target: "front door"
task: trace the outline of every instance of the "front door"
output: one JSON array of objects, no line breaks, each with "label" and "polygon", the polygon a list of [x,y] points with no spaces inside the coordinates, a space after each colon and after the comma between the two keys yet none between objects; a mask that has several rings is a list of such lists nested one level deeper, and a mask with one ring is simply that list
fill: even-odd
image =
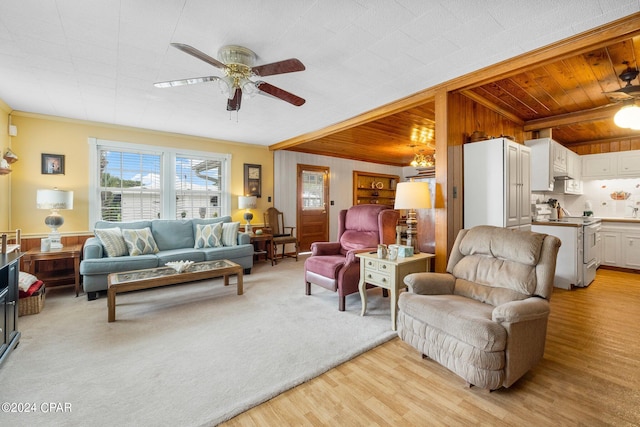
[{"label": "front door", "polygon": [[305,251],[309,251],[312,243],[318,241],[329,241],[329,211],[328,207],[329,189],[329,167],[305,165],[298,164],[297,169],[297,236],[299,243],[301,252]]}]

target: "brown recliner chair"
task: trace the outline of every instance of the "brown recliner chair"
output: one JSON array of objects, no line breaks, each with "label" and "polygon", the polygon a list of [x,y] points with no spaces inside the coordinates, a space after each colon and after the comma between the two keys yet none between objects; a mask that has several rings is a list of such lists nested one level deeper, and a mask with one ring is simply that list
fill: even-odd
[{"label": "brown recliner chair", "polygon": [[356,253],[376,250],[379,243],[390,244],[395,243],[395,229],[399,216],[399,212],[384,205],[370,204],[354,206],[340,212],[338,220],[338,242],[314,242],[311,246],[312,255],[306,259],[304,267],[306,286],[306,294],[310,296],[312,283],[333,291],[337,291],[339,296],[339,311],[345,311],[345,296],[357,292],[360,275],[359,258],[355,257]]},{"label": "brown recliner chair", "polygon": [[489,226],[480,226],[460,231],[454,244],[445,273],[416,273],[406,276],[404,280],[411,290],[399,296],[398,333],[401,339],[463,378],[469,384],[492,390],[511,385],[542,359],[544,353],[550,298],[553,290],[556,262],[560,239],[549,235]]}]

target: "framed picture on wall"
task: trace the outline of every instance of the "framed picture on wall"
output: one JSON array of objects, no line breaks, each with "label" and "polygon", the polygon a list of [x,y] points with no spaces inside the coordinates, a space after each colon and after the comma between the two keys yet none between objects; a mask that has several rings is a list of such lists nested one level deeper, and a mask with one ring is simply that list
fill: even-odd
[{"label": "framed picture on wall", "polygon": [[61,174],[65,174],[65,163],[64,165],[65,156],[56,154],[50,154],[43,153],[41,156],[41,173],[50,175]]},{"label": "framed picture on wall", "polygon": [[244,163],[244,196],[255,196],[259,198],[261,197],[261,165],[253,164],[248,164]]}]

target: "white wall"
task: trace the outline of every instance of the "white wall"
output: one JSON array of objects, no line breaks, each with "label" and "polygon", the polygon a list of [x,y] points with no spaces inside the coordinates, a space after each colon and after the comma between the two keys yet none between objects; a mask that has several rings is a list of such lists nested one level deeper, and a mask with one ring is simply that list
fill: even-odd
[{"label": "white wall", "polygon": [[274,193],[273,206],[280,210],[284,213],[285,222],[287,226],[296,226],[296,207],[297,165],[301,164],[328,167],[330,171],[330,189],[329,200],[335,204],[329,207],[330,220],[329,229],[329,237],[331,241],[335,241],[337,237],[337,218],[340,210],[350,208],[353,204],[353,191],[352,174],[354,170],[403,176],[403,168],[331,157],[280,150],[274,152]]}]

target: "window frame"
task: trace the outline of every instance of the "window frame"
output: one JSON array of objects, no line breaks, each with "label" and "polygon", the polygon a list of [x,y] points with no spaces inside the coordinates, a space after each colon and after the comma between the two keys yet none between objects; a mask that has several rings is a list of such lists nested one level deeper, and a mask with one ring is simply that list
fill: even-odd
[{"label": "window frame", "polygon": [[175,219],[177,214],[176,203],[176,157],[194,157],[220,161],[222,166],[221,177],[223,181],[220,191],[221,195],[220,210],[222,216],[231,215],[231,154],[192,150],[180,149],[175,148],[100,139],[96,138],[89,138],[89,195],[88,199],[89,230],[93,231],[97,221],[101,220],[99,175],[99,165],[98,154],[99,150],[125,151],[159,155],[161,159],[160,174],[161,174],[160,209],[160,219]]}]

